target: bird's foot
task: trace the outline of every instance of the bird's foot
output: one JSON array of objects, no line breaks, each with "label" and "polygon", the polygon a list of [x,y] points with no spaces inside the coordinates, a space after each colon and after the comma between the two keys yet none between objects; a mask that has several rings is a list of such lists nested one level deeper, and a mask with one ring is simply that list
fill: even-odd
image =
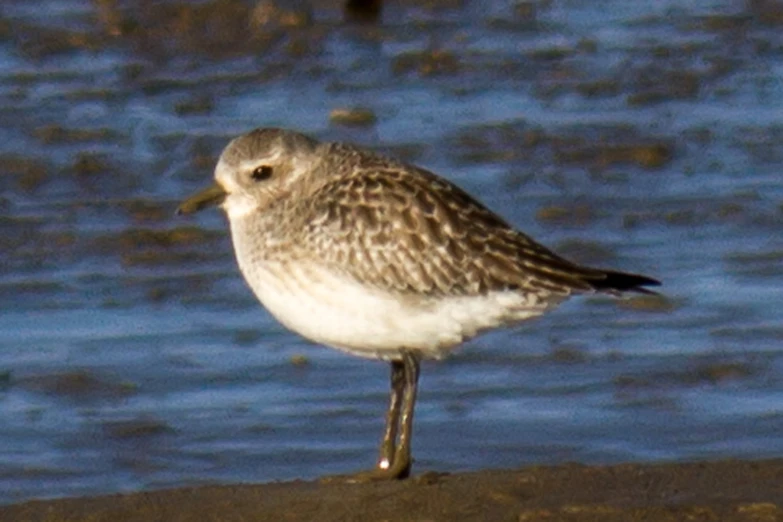
[{"label": "bird's foot", "polygon": [[364,483],[384,481],[399,480],[407,478],[410,473],[410,461],[406,463],[401,462],[388,467],[377,467],[372,469],[350,474],[329,475],[321,478],[318,481],[325,484],[330,483]]}]

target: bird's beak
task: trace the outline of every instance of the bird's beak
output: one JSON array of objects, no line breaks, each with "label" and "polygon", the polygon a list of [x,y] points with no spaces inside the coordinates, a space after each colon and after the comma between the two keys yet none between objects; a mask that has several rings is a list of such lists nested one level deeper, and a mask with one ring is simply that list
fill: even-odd
[{"label": "bird's beak", "polygon": [[176,215],[185,215],[194,213],[202,210],[208,207],[220,205],[224,200],[226,196],[226,191],[218,184],[216,183],[208,188],[191,196],[179,205],[176,211]]}]

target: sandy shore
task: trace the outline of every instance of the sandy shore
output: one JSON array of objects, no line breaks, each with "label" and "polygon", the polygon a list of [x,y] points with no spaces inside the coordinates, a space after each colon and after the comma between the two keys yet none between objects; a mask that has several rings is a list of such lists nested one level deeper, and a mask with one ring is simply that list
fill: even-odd
[{"label": "sandy shore", "polygon": [[424,474],[402,482],[369,484],[323,484],[303,481],[250,485],[184,488],[123,495],[30,502],[0,508],[0,521],[110,521],[114,522],[147,521],[344,521],[545,521],[648,522],[681,520],[700,521],[783,521],[783,460],[761,461],[724,461],[704,463],[640,465],[631,464],[606,467],[571,465],[441,475]]}]

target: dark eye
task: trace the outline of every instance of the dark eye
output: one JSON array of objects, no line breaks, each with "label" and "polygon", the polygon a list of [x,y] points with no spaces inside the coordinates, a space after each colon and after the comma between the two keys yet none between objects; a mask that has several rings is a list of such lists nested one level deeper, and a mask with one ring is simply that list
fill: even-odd
[{"label": "dark eye", "polygon": [[256,181],[262,181],[267,179],[271,177],[273,170],[271,166],[264,165],[262,166],[256,167],[253,171],[251,175],[252,179]]}]

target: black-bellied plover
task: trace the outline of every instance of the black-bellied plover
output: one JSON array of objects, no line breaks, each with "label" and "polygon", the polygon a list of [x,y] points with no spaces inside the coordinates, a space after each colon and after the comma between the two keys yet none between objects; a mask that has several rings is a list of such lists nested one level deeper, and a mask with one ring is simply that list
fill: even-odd
[{"label": "black-bellied plover", "polygon": [[228,216],[234,249],[241,272],[259,300],[283,325],[311,340],[359,356],[391,362],[391,395],[377,467],[353,476],[355,480],[404,478],[410,473],[412,424],[421,359],[442,359],[464,341],[488,329],[509,325],[543,314],[574,294],[591,293],[650,292],[642,287],[660,284],[647,276],[581,266],[567,260],[518,231],[457,186],[428,171],[353,145],[338,143],[323,143],[292,131],[270,128],[254,130],[229,142],[215,167],[215,185],[183,202],[177,213],[188,214],[210,206],[221,206]]}]

